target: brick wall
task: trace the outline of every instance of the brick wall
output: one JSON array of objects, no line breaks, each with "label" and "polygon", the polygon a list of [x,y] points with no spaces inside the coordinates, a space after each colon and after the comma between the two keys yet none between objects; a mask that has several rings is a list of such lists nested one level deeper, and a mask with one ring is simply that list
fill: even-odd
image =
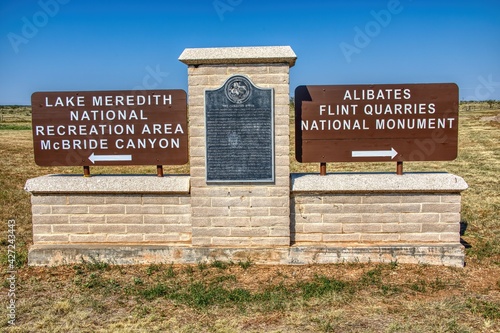
[{"label": "brick wall", "polygon": [[32,195],[33,233],[33,244],[70,243],[184,243],[189,244],[191,241],[190,200],[189,196],[170,195],[74,195]]},{"label": "brick wall", "polygon": [[460,243],[460,194],[378,195],[297,195],[292,197],[292,212],[291,216],[292,226],[292,240],[295,244],[314,243],[340,243],[344,242],[359,243],[433,243],[437,242],[448,243]]},{"label": "brick wall", "polygon": [[[289,215],[290,215],[289,192],[289,64],[251,64],[247,65],[210,65],[188,66],[189,100],[190,152],[193,238],[192,245],[198,246],[288,246],[290,242]],[[205,135],[204,98],[205,90],[219,88],[231,76],[237,74],[246,75],[257,87],[274,89],[275,150],[275,182],[271,184],[248,184],[244,185],[230,184],[207,184],[205,177]]]}]

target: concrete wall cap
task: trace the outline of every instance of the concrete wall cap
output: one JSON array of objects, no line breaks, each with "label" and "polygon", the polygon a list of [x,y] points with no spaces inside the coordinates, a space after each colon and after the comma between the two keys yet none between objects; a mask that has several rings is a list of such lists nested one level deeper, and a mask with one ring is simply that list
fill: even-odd
[{"label": "concrete wall cap", "polygon": [[221,64],[244,64],[267,63],[287,63],[290,67],[294,66],[297,57],[290,46],[262,46],[260,47],[233,47],[211,48],[186,48],[179,57],[180,61],[188,65]]},{"label": "concrete wall cap", "polygon": [[291,189],[292,193],[310,192],[353,193],[367,192],[365,193],[382,192],[425,192],[458,193],[468,188],[467,184],[462,177],[447,173],[406,173],[402,175],[397,175],[393,173],[335,173],[322,176],[318,174],[291,174]]},{"label": "concrete wall cap", "polygon": [[97,175],[90,177],[84,177],[80,175],[48,175],[27,180],[24,189],[28,192],[35,194],[66,193],[124,193],[128,194],[133,193],[167,193],[189,194],[190,190],[190,176],[186,175],[167,175],[163,177],[158,177],[155,175]]}]

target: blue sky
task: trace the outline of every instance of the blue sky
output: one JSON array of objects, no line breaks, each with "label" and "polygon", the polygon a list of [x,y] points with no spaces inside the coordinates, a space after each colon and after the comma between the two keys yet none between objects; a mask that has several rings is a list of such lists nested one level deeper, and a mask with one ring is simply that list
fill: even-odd
[{"label": "blue sky", "polygon": [[500,99],[500,0],[453,1],[443,0],[345,0],[335,1],[191,0],[182,1],[44,0],[36,1],[3,0],[0,4],[0,104],[30,104],[30,95],[36,91],[63,91],[157,89],[187,89],[187,66],[177,60],[184,48],[242,46],[291,46],[297,56],[297,62],[290,72],[290,92],[300,85],[455,82],[460,87],[460,100]]}]

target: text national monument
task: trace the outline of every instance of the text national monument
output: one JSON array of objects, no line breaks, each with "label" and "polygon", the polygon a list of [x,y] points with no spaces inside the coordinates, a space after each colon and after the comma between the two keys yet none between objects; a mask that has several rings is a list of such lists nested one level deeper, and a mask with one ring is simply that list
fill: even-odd
[{"label": "text national monument", "polygon": [[[107,175],[55,174],[29,179],[24,187],[32,196],[33,243],[29,253],[29,265],[57,265],[95,258],[117,264],[164,263],[197,263],[218,260],[248,260],[262,264],[315,264],[350,262],[381,262],[420,263],[462,267],[466,258],[460,240],[461,192],[468,187],[461,177],[444,172],[402,172],[402,162],[454,160],[458,152],[458,88],[454,83],[338,85],[300,85],[295,90],[295,145],[290,144],[290,69],[298,58],[289,46],[261,47],[187,48],[178,59],[187,65],[189,90],[48,92],[36,92],[32,96],[35,163],[42,166],[78,166],[98,168],[109,165],[188,165],[190,174],[155,174]],[[326,163],[359,162],[359,170],[368,162],[398,163],[397,172],[326,172]],[[293,149],[298,163],[318,163],[321,172],[290,173],[290,153]]]}]

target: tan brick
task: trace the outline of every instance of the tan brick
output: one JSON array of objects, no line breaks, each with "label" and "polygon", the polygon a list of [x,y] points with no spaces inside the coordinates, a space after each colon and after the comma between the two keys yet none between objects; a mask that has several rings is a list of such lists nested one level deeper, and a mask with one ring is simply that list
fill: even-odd
[{"label": "tan brick", "polygon": [[422,225],[418,223],[407,223],[401,224],[391,223],[387,223],[382,225],[382,232],[385,233],[415,233],[422,232]]},{"label": "tan brick", "polygon": [[439,214],[439,222],[444,223],[451,223],[455,222],[458,223],[462,220],[461,219],[460,213],[441,213],[443,214]]},{"label": "tan brick", "polygon": [[252,227],[268,227],[285,226],[289,226],[289,218],[287,217],[272,216],[266,217],[257,217],[253,216],[255,217],[251,217],[250,223]]},{"label": "tan brick", "polygon": [[139,243],[144,241],[144,238],[142,234],[108,234],[107,237],[107,242],[129,243]]},{"label": "tan brick", "polygon": [[84,214],[80,215],[71,215],[69,218],[69,223],[72,224],[81,224],[85,223],[94,224],[105,223],[106,221],[105,215],[95,215]]},{"label": "tan brick", "polygon": [[33,235],[33,240],[34,244],[43,243],[65,243],[69,242],[69,235],[65,234],[55,234],[57,235],[51,234],[37,234]]},{"label": "tan brick", "polygon": [[190,243],[192,239],[191,233],[184,233],[179,235],[179,241],[182,242]]},{"label": "tan brick", "polygon": [[200,237],[193,235],[192,240],[192,246],[199,246],[197,247],[206,246],[211,246],[212,244],[212,238],[210,237]]},{"label": "tan brick", "polygon": [[278,136],[287,136],[288,138],[290,127],[289,129],[289,125],[276,125],[275,128],[275,135]]},{"label": "tan brick", "polygon": [[343,233],[374,233],[381,232],[383,224],[373,223],[369,223],[371,224],[344,224],[342,225],[342,229]]},{"label": "tan brick", "polygon": [[322,202],[325,204],[361,204],[362,202],[362,196],[358,195],[326,195],[322,197]]},{"label": "tan brick", "polygon": [[[253,208],[245,207],[230,207],[232,208],[228,211],[230,216],[233,217],[260,217],[258,216],[264,217],[269,216],[269,208],[261,207],[251,207]],[[224,216],[222,215],[217,215],[220,216]]]},{"label": "tan brick", "polygon": [[286,64],[272,64],[268,66],[268,69],[269,73],[279,73],[288,74],[289,72],[289,66]]},{"label": "tan brick", "polygon": [[361,234],[360,241],[363,242],[398,242],[400,238],[400,235],[396,234]]},{"label": "tan brick", "polygon": [[181,205],[188,205],[186,206],[191,207],[191,199],[190,195],[183,195],[178,197],[180,206]]},{"label": "tan brick", "polygon": [[400,221],[403,223],[426,223],[439,222],[439,214],[435,213],[408,213],[406,214],[401,214],[400,217]]},{"label": "tan brick", "polygon": [[183,214],[181,215],[144,215],[144,224],[183,224],[191,223],[191,216],[187,214]]},{"label": "tan brick", "polygon": [[68,204],[68,201],[66,196],[51,195],[32,195],[31,198],[31,204],[34,205],[63,205]]},{"label": "tan brick", "polygon": [[231,228],[223,227],[212,227],[200,228],[194,227],[193,226],[192,231],[193,236],[212,237],[229,237],[231,234]]},{"label": "tan brick", "polygon": [[142,198],[142,204],[147,205],[156,205],[154,204],[163,205],[176,205],[180,203],[179,198],[180,197],[175,196],[175,197],[160,195],[143,195]]},{"label": "tan brick", "polygon": [[[208,77],[203,75],[192,75],[189,79],[189,84],[190,86],[194,86],[207,85],[208,83]],[[192,96],[191,97],[192,99]]]},{"label": "tan brick", "polygon": [[458,223],[434,223],[430,224],[423,224],[422,227],[422,232],[439,233],[455,233],[458,235],[460,231],[460,224]]},{"label": "tan brick", "polygon": [[242,197],[232,197],[216,198],[212,198],[211,201],[211,206],[214,207],[250,207],[250,198],[241,196]]},{"label": "tan brick", "polygon": [[[205,177],[206,172],[206,168],[204,167],[191,167],[190,170],[190,175],[194,177]],[[196,148],[199,149],[201,148]]]},{"label": "tan brick", "polygon": [[260,197],[256,198],[252,197],[251,200],[250,205],[253,207],[289,207],[289,201],[288,197]]},{"label": "tan brick", "polygon": [[201,198],[222,197],[227,197],[231,196],[231,189],[226,187],[215,187],[217,188],[209,187],[193,187],[191,190],[191,195],[193,199],[196,198]]},{"label": "tan brick", "polygon": [[365,204],[370,204],[389,203],[400,203],[401,201],[401,196],[399,195],[366,195],[361,197],[362,199],[362,203]]},{"label": "tan brick", "polygon": [[272,237],[290,237],[290,228],[288,227],[272,227],[270,228],[269,229],[269,236]]},{"label": "tan brick", "polygon": [[381,211],[383,213],[419,213],[421,210],[421,204],[415,203],[406,203],[404,204],[386,204],[382,206]]},{"label": "tan brick", "polygon": [[380,214],[365,214],[357,215],[361,217],[362,222],[367,223],[396,223],[400,221],[400,214],[396,213],[384,213]]},{"label": "tan brick", "polygon": [[290,227],[291,232],[302,233],[304,232],[304,227],[307,223],[308,222],[304,223],[296,222],[293,220],[291,220]]},{"label": "tan brick", "polygon": [[441,213],[459,213],[460,211],[461,205],[457,203],[447,203],[439,204],[425,203],[423,204],[422,205],[422,213],[432,212]]},{"label": "tan brick", "polygon": [[237,210],[237,208],[231,209],[231,210],[227,207],[192,207],[192,213],[193,217],[212,217],[229,216],[232,212]]},{"label": "tan brick", "polygon": [[444,242],[459,243],[460,243],[460,237],[459,233],[441,233],[439,236],[440,241]]},{"label": "tan brick", "polygon": [[33,228],[33,234],[51,234],[52,232],[52,226],[50,225],[34,225]]},{"label": "tan brick", "polygon": [[205,147],[206,143],[205,138],[203,137],[191,137],[190,141],[190,145],[193,147]]},{"label": "tan brick", "polygon": [[75,235],[70,235],[70,242],[73,243],[101,243],[106,242],[106,234],[92,234],[86,235],[82,234],[79,234]]},{"label": "tan brick", "polygon": [[[186,243],[190,240],[190,236],[188,235],[173,233],[175,234],[145,234],[144,237],[144,241],[147,242],[168,243]],[[205,244],[208,245],[210,244]]]},{"label": "tan brick", "polygon": [[51,212],[51,206],[45,205],[33,205],[32,208],[32,213],[33,215],[37,215],[50,214]]},{"label": "tan brick", "polygon": [[[312,196],[297,195],[293,196],[291,200],[292,204],[298,205],[302,204],[314,204],[319,205],[323,204],[324,200],[325,200],[322,196],[316,195]],[[331,203],[335,200],[333,199],[329,199],[333,197],[330,196],[327,203]]]},{"label": "tan brick", "polygon": [[141,224],[130,224],[132,225],[126,225],[125,227],[126,229],[126,233],[135,234],[144,234],[159,233],[163,233],[163,226],[161,225],[157,225],[147,224],[149,225]]},{"label": "tan brick", "polygon": [[306,233],[342,233],[343,227],[342,229],[342,224],[330,224],[306,223],[307,224],[303,224],[303,232]]},{"label": "tan brick", "polygon": [[[211,226],[216,227],[230,227],[234,228],[239,227],[246,227],[250,226],[251,222],[251,218],[249,217],[223,217],[219,218],[211,218]],[[206,223],[206,218],[202,220]]]},{"label": "tan brick", "polygon": [[262,237],[269,236],[270,232],[269,228],[261,227],[240,227],[236,228],[231,228],[231,231],[230,236],[233,237]]},{"label": "tan brick", "polygon": [[266,237],[262,238],[256,237],[251,239],[251,241],[250,245],[253,246],[288,246],[290,245],[290,241],[289,237]]},{"label": "tan brick", "polygon": [[323,242],[359,242],[362,236],[358,233],[354,233],[352,234],[324,234],[322,238]]},{"label": "tan brick", "polygon": [[142,204],[142,196],[140,195],[118,195],[114,196],[109,196],[105,197],[105,203],[108,204]]},{"label": "tan brick", "polygon": [[89,229],[88,225],[84,224],[67,224],[65,225],[53,225],[52,228],[53,233],[59,233],[78,234],[85,234],[89,233]]},{"label": "tan brick", "polygon": [[279,170],[280,172],[280,167],[277,167],[276,173],[275,184],[277,186],[288,186],[290,185],[289,170],[285,172],[281,173],[284,175],[282,176],[280,176]]},{"label": "tan brick", "polygon": [[[279,152],[276,152],[275,163],[275,165],[280,166],[288,166],[289,160],[289,156],[285,155],[285,153],[281,151],[277,151]],[[282,150],[284,150],[283,148]]]},{"label": "tan brick", "polygon": [[125,212],[125,205],[93,205],[89,206],[89,214],[124,214]]},{"label": "tan brick", "polygon": [[296,233],[292,235],[291,234],[291,239],[295,242],[321,242],[322,240],[322,234],[308,234]]},{"label": "tan brick", "polygon": [[54,214],[87,214],[89,210],[89,206],[77,205],[67,205],[61,206],[57,205],[53,205],[52,207],[51,205],[51,213]]},{"label": "tan brick", "polygon": [[405,195],[402,195],[401,200],[402,203],[436,203],[440,202],[440,196],[436,194],[409,194]]},{"label": "tan brick", "polygon": [[[217,66],[201,65],[197,67],[188,66],[188,74],[189,74],[188,78],[190,79],[195,75],[214,75],[218,74],[220,75],[224,75],[227,73],[226,66]],[[191,89],[190,92],[191,94]]]},{"label": "tan brick", "polygon": [[440,239],[440,234],[438,233],[418,233],[416,234],[401,234],[400,237],[400,241],[405,242],[438,242]]},{"label": "tan brick", "polygon": [[[214,237],[212,238],[211,239],[211,245],[218,246],[250,246],[251,244],[251,237]],[[193,240],[194,242],[194,238],[193,236]]]},{"label": "tan brick", "polygon": [[[322,223],[324,222],[323,215],[321,214],[303,214],[305,215],[299,214],[292,214],[290,219],[296,221],[296,223]],[[329,220],[328,223],[331,223],[334,222]]]},{"label": "tan brick", "polygon": [[163,225],[163,232],[166,233],[191,233],[192,231],[192,226],[189,224],[172,224],[168,225]]},{"label": "tan brick", "polygon": [[127,205],[125,208],[125,213],[128,214],[162,214],[163,212],[163,207],[160,205]]},{"label": "tan brick", "polygon": [[[276,175],[276,186],[280,186],[280,187],[289,185],[290,181],[290,170],[289,165],[275,165]],[[288,151],[289,150],[288,146],[286,146],[286,150]],[[280,149],[280,147],[277,147],[278,152]],[[285,150],[285,147],[283,147],[283,150]]]},{"label": "tan brick", "polygon": [[93,224],[89,225],[89,231],[90,233],[99,234],[117,234],[126,233],[127,229],[126,225],[116,224]]},{"label": "tan brick", "polygon": [[[209,218],[201,217],[191,217],[191,223],[192,227],[208,227],[213,225],[210,220]],[[225,225],[220,224],[216,226],[227,226],[224,224]],[[223,221],[226,219],[220,219]]]},{"label": "tan brick", "polygon": [[194,105],[195,104],[199,105],[203,105],[204,101],[204,96],[189,96],[188,99],[190,104]]},{"label": "tan brick", "polygon": [[209,82],[210,83],[206,86],[204,87],[207,89],[216,89],[223,85],[224,83],[227,79],[230,74],[226,70],[225,74],[216,74],[210,75],[208,76]]},{"label": "tan brick", "polygon": [[34,225],[37,224],[65,224],[69,223],[69,216],[67,215],[33,215],[32,217],[32,221]]},{"label": "tan brick", "polygon": [[114,215],[107,215],[106,218],[106,223],[109,224],[142,224],[144,221],[143,215],[134,215],[130,214],[124,215],[126,214],[120,215],[116,214]]},{"label": "tan brick", "polygon": [[343,209],[344,205],[336,204],[305,204],[301,206],[303,207],[302,211],[306,214],[312,214],[316,213],[323,214],[327,214],[338,213],[343,212]]},{"label": "tan brick", "polygon": [[287,83],[285,86],[284,84],[280,85],[279,84],[274,86],[276,94],[275,96],[276,106],[276,114],[286,114],[286,111],[282,111],[287,109],[286,106],[283,108],[278,107],[281,106],[285,106],[282,104],[285,104],[289,97],[288,95],[282,94],[288,86]]},{"label": "tan brick", "polygon": [[270,207],[269,210],[269,215],[272,216],[290,216],[290,208],[288,207]]},{"label": "tan brick", "polygon": [[[265,197],[269,195],[269,188],[267,187],[238,187],[234,188],[228,188],[227,191],[231,197]],[[226,195],[221,195],[224,196],[228,196]]]},{"label": "tan brick", "polygon": [[267,74],[268,72],[268,67],[266,66],[227,66],[228,74],[247,74],[245,75],[254,74]]},{"label": "tan brick", "polygon": [[163,208],[163,214],[173,215],[190,214],[191,212],[191,206],[189,205],[182,205],[178,204],[180,205],[164,205]]},{"label": "tan brick", "polygon": [[[357,223],[368,222],[362,220],[362,215],[358,214],[324,214],[323,217],[323,223]],[[375,215],[378,216],[379,214]]]},{"label": "tan brick", "polygon": [[460,204],[461,202],[461,195],[459,194],[452,194],[448,195],[443,195],[440,197],[441,201],[441,203],[455,203]]},{"label": "tan brick", "polygon": [[71,195],[73,196],[68,196],[68,204],[75,205],[94,205],[105,204],[105,201],[106,197],[102,195]]}]

